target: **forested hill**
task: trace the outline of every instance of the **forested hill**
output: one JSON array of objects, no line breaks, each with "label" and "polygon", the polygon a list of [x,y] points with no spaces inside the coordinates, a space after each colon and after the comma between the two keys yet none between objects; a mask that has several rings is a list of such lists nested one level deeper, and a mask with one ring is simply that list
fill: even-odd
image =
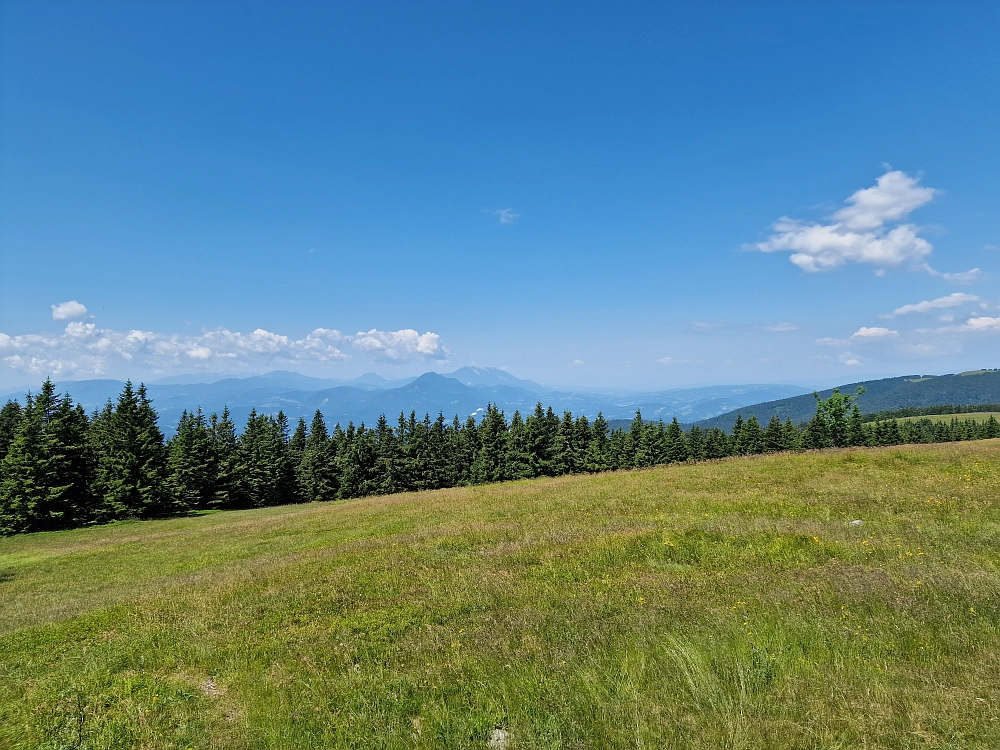
[{"label": "forested hill", "polygon": [[[847,384],[838,388],[843,393],[854,393],[859,385],[866,389],[857,402],[862,414],[911,407],[922,407],[946,404],[964,405],[1000,402],[1000,369],[970,371],[957,374],[934,376],[913,375]],[[703,428],[716,427],[730,431],[738,413],[746,420],[753,414],[761,424],[766,424],[774,414],[783,420],[788,417],[797,424],[809,420],[816,411],[816,400],[812,394],[808,394],[766,402],[737,409],[696,423]],[[828,398],[833,388],[818,392],[821,398]]]}]

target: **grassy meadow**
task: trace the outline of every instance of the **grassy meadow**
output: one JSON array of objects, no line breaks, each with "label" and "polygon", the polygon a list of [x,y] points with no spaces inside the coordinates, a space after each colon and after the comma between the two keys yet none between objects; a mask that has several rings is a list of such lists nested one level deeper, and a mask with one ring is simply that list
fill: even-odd
[{"label": "grassy meadow", "polygon": [[987,421],[991,416],[1000,421],[1000,412],[969,412],[969,413],[934,415],[903,417],[897,418],[896,422],[909,422],[925,420],[929,420],[933,422],[942,422],[949,423],[953,420],[963,421],[970,420],[981,423]]},{"label": "grassy meadow", "polygon": [[1000,440],[757,457],[591,476],[573,476],[342,502],[228,512],[0,539],[0,748],[815,748],[997,748],[1000,740]]}]

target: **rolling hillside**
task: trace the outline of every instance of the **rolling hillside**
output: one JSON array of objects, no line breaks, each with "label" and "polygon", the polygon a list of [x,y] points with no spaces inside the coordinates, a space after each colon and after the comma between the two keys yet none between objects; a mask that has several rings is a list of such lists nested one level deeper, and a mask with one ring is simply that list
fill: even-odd
[{"label": "rolling hillside", "polygon": [[[866,413],[910,407],[921,407],[945,404],[968,405],[1000,402],[1000,370],[979,370],[956,374],[937,376],[906,376],[840,385],[840,391],[853,394],[862,385],[866,390],[858,400],[859,408]],[[787,417],[797,424],[809,420],[815,412],[816,401],[812,394],[807,394],[745,406],[715,417],[697,422],[701,427],[717,427],[730,430],[738,412],[746,419],[753,415],[764,425],[774,414],[783,420]],[[818,392],[822,399],[832,394],[832,388]]]},{"label": "rolling hillside", "polygon": [[1000,702],[1000,551],[1000,445],[1000,441],[780,455],[601,475],[565,477],[334,503],[227,512],[0,539],[0,748],[172,748],[300,750],[315,748],[812,748],[994,748],[1000,746],[996,707]]}]

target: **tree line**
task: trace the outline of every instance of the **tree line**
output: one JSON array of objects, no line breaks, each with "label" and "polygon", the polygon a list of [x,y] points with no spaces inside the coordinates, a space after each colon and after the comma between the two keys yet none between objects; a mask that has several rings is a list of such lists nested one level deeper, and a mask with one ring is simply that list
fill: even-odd
[{"label": "tree line", "polygon": [[817,398],[816,416],[802,427],[773,417],[767,425],[739,416],[730,434],[716,428],[683,430],[678,421],[648,423],[638,411],[629,429],[610,430],[601,413],[592,421],[567,411],[561,417],[539,403],[525,419],[517,410],[510,419],[492,403],[481,420],[400,414],[395,427],[382,415],[373,427],[335,424],[331,430],[318,409],[308,426],[301,418],[293,430],[282,411],[274,415],[252,412],[240,433],[226,410],[206,417],[200,409],[182,414],[174,436],[165,439],[146,389],[127,383],[118,399],[89,415],[47,380],[36,395],[28,394],[23,405],[11,400],[0,411],[0,534],[42,531],[211,509],[253,508],[296,502],[321,501],[539,477],[635,468],[780,451],[994,438],[1000,436],[1000,424],[995,419],[942,422],[882,420],[865,423],[852,396],[835,391],[827,400]]}]

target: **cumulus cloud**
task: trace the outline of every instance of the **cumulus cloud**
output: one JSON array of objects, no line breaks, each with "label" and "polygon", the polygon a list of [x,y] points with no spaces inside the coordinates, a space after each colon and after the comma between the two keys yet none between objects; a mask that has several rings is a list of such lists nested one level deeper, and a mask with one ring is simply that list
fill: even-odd
[{"label": "cumulus cloud", "polygon": [[952,273],[946,273],[942,274],[943,279],[949,283],[957,285],[971,285],[983,280],[987,276],[977,267],[964,272]]},{"label": "cumulus cloud", "polygon": [[887,318],[917,313],[925,313],[933,310],[957,307],[967,303],[979,301],[979,297],[963,293],[956,292],[952,294],[931,300],[927,300],[916,303],[904,305],[895,309],[892,314],[883,316]]},{"label": "cumulus cloud", "polygon": [[419,357],[424,358],[443,359],[447,357],[447,352],[438,334],[430,332],[420,334],[414,329],[404,329],[397,331],[380,331],[373,329],[367,332],[360,332],[350,339],[352,346],[360,350],[378,354],[391,361],[404,361]]},{"label": "cumulus cloud", "polygon": [[770,331],[783,332],[798,330],[800,327],[794,324],[786,322],[780,322],[773,325],[767,326],[765,328]]},{"label": "cumulus cloud", "polygon": [[882,175],[875,186],[857,191],[846,200],[847,205],[833,214],[831,223],[811,223],[783,217],[773,225],[775,232],[767,240],[749,247],[764,252],[791,252],[790,261],[807,272],[828,271],[848,263],[866,263],[882,268],[906,264],[927,269],[926,259],[932,252],[932,245],[919,236],[917,227],[912,224],[900,224],[891,228],[887,224],[900,221],[915,209],[929,202],[937,191],[920,185],[918,179],[897,170]]},{"label": "cumulus cloud", "polygon": [[53,320],[69,320],[81,318],[87,315],[88,311],[84,305],[75,300],[71,300],[58,304],[51,305]]},{"label": "cumulus cloud", "polygon": [[568,366],[572,367],[576,367],[581,366],[585,363],[582,360],[578,359],[574,359],[573,361],[568,364]]},{"label": "cumulus cloud", "polygon": [[140,330],[118,331],[79,321],[71,321],[60,334],[0,335],[0,362],[16,370],[35,375],[51,375],[55,377],[103,375],[111,371],[136,370],[156,373],[195,367],[200,370],[252,371],[304,362],[331,363],[351,359],[343,349],[348,347],[394,363],[423,359],[441,359],[448,354],[438,335],[430,332],[419,334],[415,330],[381,331],[374,329],[351,337],[333,329],[319,328],[299,339],[261,329],[248,333],[236,332],[223,328],[204,330],[197,334],[160,333]]},{"label": "cumulus cloud", "polygon": [[983,316],[971,318],[963,325],[958,328],[958,330],[965,331],[1000,331],[1000,317],[992,317]]}]

